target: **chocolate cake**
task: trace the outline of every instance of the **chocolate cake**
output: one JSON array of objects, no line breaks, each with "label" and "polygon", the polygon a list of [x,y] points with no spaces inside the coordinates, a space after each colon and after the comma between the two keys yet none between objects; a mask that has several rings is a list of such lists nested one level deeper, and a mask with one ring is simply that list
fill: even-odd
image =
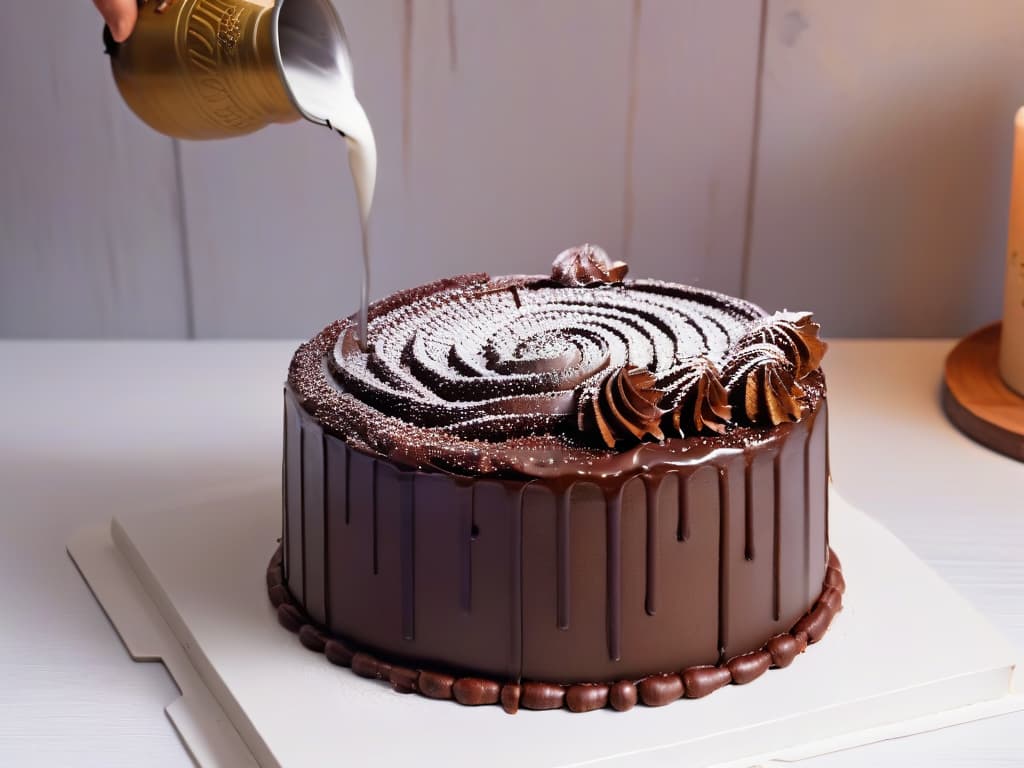
[{"label": "chocolate cake", "polygon": [[560,254],[549,277],[465,275],[395,294],[371,306],[367,347],[363,348],[353,318],[336,322],[300,348],[292,361],[284,398],[284,521],[281,547],[268,570],[268,587],[280,621],[308,647],[363,676],[387,680],[397,690],[470,704],[500,703],[511,713],[518,708],[623,709],[703,696],[726,684],[750,682],[771,667],[784,667],[824,633],[840,606],[844,583],[827,535],[827,412],[818,327],[808,313],[767,313],[747,301],[683,285],[625,278],[626,266],[588,245]]}]

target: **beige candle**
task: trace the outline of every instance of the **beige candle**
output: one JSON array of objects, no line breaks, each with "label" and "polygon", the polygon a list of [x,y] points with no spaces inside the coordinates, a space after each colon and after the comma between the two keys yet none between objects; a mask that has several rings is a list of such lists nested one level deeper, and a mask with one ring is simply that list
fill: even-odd
[{"label": "beige candle", "polygon": [[1024,395],[1024,106],[1016,114],[1007,253],[1002,333],[999,366],[1001,375],[1006,384],[1018,393]]}]

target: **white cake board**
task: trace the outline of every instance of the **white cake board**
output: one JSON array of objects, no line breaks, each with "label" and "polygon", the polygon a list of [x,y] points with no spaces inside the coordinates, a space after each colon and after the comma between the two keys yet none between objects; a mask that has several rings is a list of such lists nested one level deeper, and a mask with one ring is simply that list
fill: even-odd
[{"label": "white cake board", "polygon": [[832,492],[830,538],[841,559],[848,586],[843,609],[825,638],[783,671],[771,671],[749,686],[728,686],[705,699],[621,713],[605,710],[584,714],[523,711],[511,717],[495,706],[472,708],[395,693],[384,683],[362,679],[300,646],[297,637],[279,626],[266,594],[264,573],[280,530],[279,490],[271,488],[218,498],[162,514],[120,514],[105,528],[82,531],[68,549],[135,660],[162,659],[184,696],[169,706],[167,713],[200,766],[277,766],[439,764],[447,766],[565,766],[595,763],[618,766],[742,766],[787,761],[1024,709],[1017,663],[1021,656],[983,617],[883,527]]}]

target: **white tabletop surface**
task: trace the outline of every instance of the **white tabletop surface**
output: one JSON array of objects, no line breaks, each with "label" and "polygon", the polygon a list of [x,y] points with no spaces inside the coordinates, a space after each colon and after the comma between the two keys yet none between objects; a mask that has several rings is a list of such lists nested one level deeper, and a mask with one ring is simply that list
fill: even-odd
[{"label": "white tabletop surface", "polygon": [[[243,485],[280,476],[280,389],[293,344],[282,342],[0,342],[0,550],[0,581],[4,586],[0,623],[0,765],[188,766],[190,761],[162,710],[178,693],[161,665],[133,663],[64,551],[67,540],[78,527],[104,521],[121,508],[163,508],[193,498],[199,489]],[[938,401],[942,362],[951,341],[834,341],[826,361],[830,389],[832,470],[836,486],[850,501],[875,515],[985,613],[1018,647],[1024,649],[1024,465],[992,453],[963,437],[944,420]],[[810,768],[845,768],[855,766],[1024,766],[1024,712],[809,760]],[[893,653],[912,653],[892,637]]]}]

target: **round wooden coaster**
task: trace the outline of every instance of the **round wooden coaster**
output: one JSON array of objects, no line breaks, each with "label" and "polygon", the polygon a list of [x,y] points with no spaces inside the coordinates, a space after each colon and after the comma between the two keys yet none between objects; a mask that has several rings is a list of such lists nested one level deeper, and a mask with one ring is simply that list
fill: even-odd
[{"label": "round wooden coaster", "polygon": [[1024,461],[1024,397],[1011,390],[1003,381],[998,370],[998,360],[1001,324],[997,323],[985,327],[962,339],[946,359],[943,393],[943,407],[950,421],[963,432],[981,444],[1020,461]]}]

